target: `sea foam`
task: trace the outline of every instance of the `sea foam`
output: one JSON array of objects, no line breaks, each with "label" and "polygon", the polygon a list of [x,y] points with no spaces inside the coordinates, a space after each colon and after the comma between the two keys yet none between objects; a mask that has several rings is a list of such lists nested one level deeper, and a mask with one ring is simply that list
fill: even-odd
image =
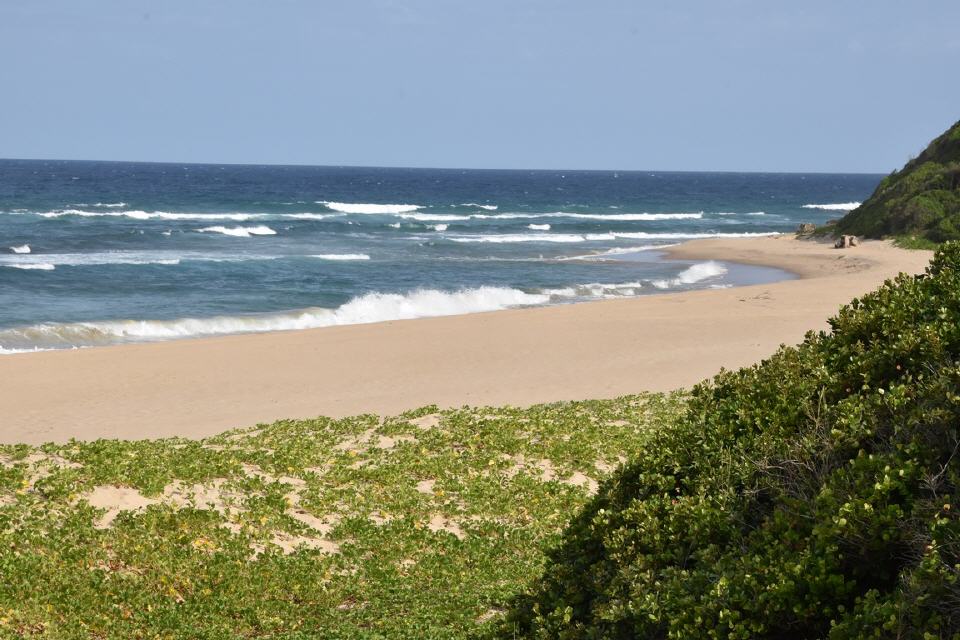
[{"label": "sea foam", "polygon": [[576,234],[542,233],[538,234],[480,234],[472,236],[461,236],[449,238],[455,242],[464,243],[510,243],[533,242],[566,243],[575,243],[587,241],[584,236]]},{"label": "sea foam", "polygon": [[10,267],[25,270],[41,270],[50,271],[55,269],[55,265],[50,263],[32,262],[34,263],[4,263],[2,266]]},{"label": "sea foam", "polygon": [[218,233],[231,236],[240,237],[262,236],[271,235],[276,235],[276,231],[265,225],[259,225],[250,227],[243,227],[239,226],[235,227],[213,226],[196,230],[202,232],[207,232]]},{"label": "sea foam", "polygon": [[127,202],[107,203],[97,202],[92,204],[84,203],[75,203],[70,206],[79,207],[84,207],[88,206],[110,208],[118,208],[127,206]]},{"label": "sea foam", "polygon": [[17,246],[11,246],[10,249],[14,254],[31,254],[31,247],[27,244]]},{"label": "sea foam", "polygon": [[671,220],[702,219],[704,212],[678,213],[639,213],[605,214],[580,213],[557,211],[545,213],[523,213],[519,212],[494,214],[473,214],[468,217],[475,219],[500,220],[523,219],[560,218],[589,220],[626,222],[633,221],[658,221]]},{"label": "sea foam", "polygon": [[838,210],[847,211],[852,210],[858,207],[863,203],[859,202],[848,202],[846,203],[820,204],[807,204],[803,205],[803,208],[808,209],[833,210]]},{"label": "sea foam", "polygon": [[573,243],[603,241],[607,241],[619,239],[690,239],[713,238],[738,238],[776,236],[780,232],[709,233],[689,232],[662,233],[646,232],[606,232],[604,233],[572,234],[548,233],[514,234],[483,234],[458,236],[450,238],[453,242],[470,243],[514,243],[531,242],[554,243]]},{"label": "sea foam", "polygon": [[312,257],[325,260],[338,261],[347,261],[370,260],[370,256],[366,254],[314,254],[310,256]]},{"label": "sea foam", "polygon": [[415,213],[401,213],[396,216],[404,219],[429,222],[467,221],[476,216],[449,214],[437,214]]},{"label": "sea foam", "polygon": [[405,204],[382,204],[360,203],[348,203],[325,201],[317,201],[316,204],[322,204],[332,210],[344,213],[357,214],[393,214],[411,212],[423,208],[419,205]]},{"label": "sea foam", "polygon": [[686,284],[693,284],[711,278],[723,275],[727,273],[727,269],[721,264],[715,261],[709,261],[692,265],[680,273],[676,277],[669,279],[660,279],[651,281],[651,284],[658,289],[666,289]]},{"label": "sea foam", "polygon": [[139,220],[219,220],[244,221],[265,217],[269,214],[241,213],[206,213],[151,211],[135,210],[113,211],[89,211],[74,209],[65,209],[43,212],[31,212],[35,215],[46,218],[58,218],[68,216],[96,218],[115,218],[124,217]]},{"label": "sea foam", "polygon": [[329,214],[307,213],[295,213],[291,214],[283,214],[284,218],[292,219],[309,220],[322,220],[330,218],[335,216]]},{"label": "sea foam", "polygon": [[498,310],[512,307],[543,304],[550,301],[550,296],[543,293],[527,293],[517,289],[485,286],[476,288],[447,291],[421,289],[401,294],[375,292],[356,297],[336,309],[312,308],[286,313],[165,320],[132,320],[34,325],[26,327],[0,330],[0,348],[11,350],[25,346],[45,348],[64,348],[99,345],[131,341],[148,341],[227,334],[305,329],[337,325],[360,324],[434,316],[446,316]]},{"label": "sea foam", "polygon": [[[116,251],[110,252],[48,254],[38,254],[26,256],[6,256],[0,255],[0,266],[5,266],[23,269],[36,269],[51,270],[56,266],[136,265],[177,265],[182,257],[190,254],[162,251]],[[203,259],[203,254],[198,254],[198,259]]]}]

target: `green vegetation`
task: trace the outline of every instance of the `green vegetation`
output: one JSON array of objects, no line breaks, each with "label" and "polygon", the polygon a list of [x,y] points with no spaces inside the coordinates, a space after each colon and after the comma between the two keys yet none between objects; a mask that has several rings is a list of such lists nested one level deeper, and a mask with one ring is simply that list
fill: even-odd
[{"label": "green vegetation", "polygon": [[434,406],[383,420],[373,416],[281,422],[201,440],[99,441],[40,446],[0,446],[0,637],[99,638],[452,638],[949,638],[960,640],[960,242],[941,246],[925,276],[902,276],[840,310],[829,333],[810,333],[798,347],[785,347],[757,366],[722,373],[685,395],[640,395],[605,401],[439,411]]},{"label": "green vegetation", "polygon": [[871,197],[859,207],[846,215],[837,225],[838,233],[863,235],[868,237],[913,236],[936,243],[960,239],[960,121],[934,141],[916,158],[907,163],[903,169],[884,178]]},{"label": "green vegetation", "polygon": [[0,447],[0,637],[101,638],[384,638],[463,638],[496,615],[498,603],[509,600],[543,571],[546,548],[558,544],[563,529],[603,478],[638,450],[653,426],[670,421],[682,408],[681,396],[644,395],[613,400],[540,406],[527,409],[485,408],[438,412],[432,407],[382,421],[375,416],[283,422],[203,440],[102,441],[61,445]]},{"label": "green vegetation", "polygon": [[843,308],[831,322],[831,333],[810,333],[799,347],[784,347],[760,365],[722,374],[694,388],[685,416],[653,432],[631,464],[613,478],[573,522],[530,595],[517,598],[499,629],[500,637],[563,638],[960,638],[960,333],[960,243],[947,243],[936,253],[926,276],[902,276]]},{"label": "green vegetation", "polygon": [[911,250],[936,250],[938,246],[937,243],[923,237],[919,237],[915,235],[904,235],[894,237],[894,244],[901,248]]}]

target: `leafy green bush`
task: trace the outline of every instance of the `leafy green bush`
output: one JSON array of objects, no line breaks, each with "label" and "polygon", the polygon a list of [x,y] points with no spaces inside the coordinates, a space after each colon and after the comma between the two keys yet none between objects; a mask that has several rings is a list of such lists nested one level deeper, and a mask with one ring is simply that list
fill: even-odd
[{"label": "leafy green bush", "polygon": [[941,242],[960,239],[960,121],[931,143],[926,150],[900,170],[885,177],[868,200],[845,216],[836,226],[839,233],[864,235],[870,237],[905,235],[919,236],[934,242]]},{"label": "leafy green bush", "polygon": [[608,481],[567,530],[562,545],[552,551],[545,573],[529,595],[516,599],[497,632],[501,637],[642,638],[960,638],[960,363],[960,243],[948,243],[938,251],[925,276],[902,276],[843,308],[831,322],[832,332],[810,333],[799,347],[784,347],[760,365],[722,374],[696,388],[684,418],[657,431],[625,469]]}]

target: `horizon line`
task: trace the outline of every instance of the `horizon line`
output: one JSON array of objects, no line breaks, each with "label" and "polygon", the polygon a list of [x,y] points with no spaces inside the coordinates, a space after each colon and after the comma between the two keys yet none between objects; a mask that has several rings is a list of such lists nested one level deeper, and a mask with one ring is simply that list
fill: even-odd
[{"label": "horizon line", "polygon": [[11,158],[1,157],[0,162],[72,162],[129,164],[215,166],[250,167],[291,167],[314,168],[355,169],[383,169],[429,171],[470,171],[493,172],[497,171],[538,172],[657,173],[707,173],[744,174],[863,175],[887,175],[892,172],[872,171],[836,171],[814,170],[809,171],[793,170],[744,170],[726,169],[722,170],[700,169],[644,169],[598,168],[587,169],[577,168],[505,168],[483,167],[452,167],[385,165],[343,164],[275,163],[171,161],[165,160],[125,160],[103,159],[49,158]]}]

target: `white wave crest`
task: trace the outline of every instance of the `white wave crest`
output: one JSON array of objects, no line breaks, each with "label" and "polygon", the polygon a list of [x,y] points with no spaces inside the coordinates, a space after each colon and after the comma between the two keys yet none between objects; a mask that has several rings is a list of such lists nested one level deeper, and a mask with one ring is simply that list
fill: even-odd
[{"label": "white wave crest", "polygon": [[674,278],[668,279],[653,280],[650,284],[659,289],[665,289],[686,284],[693,284],[711,278],[723,275],[727,273],[727,269],[721,264],[715,261],[710,261],[695,264],[684,270]]},{"label": "white wave crest", "polygon": [[307,213],[295,213],[291,214],[283,214],[284,218],[292,219],[311,220],[322,220],[330,218],[335,216],[329,214]]},{"label": "white wave crest", "polygon": [[818,204],[806,204],[801,207],[807,209],[834,210],[838,210],[847,211],[852,210],[860,206],[862,202],[848,202],[846,203]]},{"label": "white wave crest", "polygon": [[692,232],[658,233],[636,232],[615,232],[608,234],[620,239],[695,239],[718,238],[738,238],[761,237],[769,237],[781,235],[781,232],[748,232],[738,233],[712,232],[698,233]]},{"label": "white wave crest", "polygon": [[463,243],[510,243],[533,242],[572,243],[615,240],[620,239],[686,239],[763,237],[781,235],[777,232],[711,233],[681,232],[665,233],[633,232],[605,232],[607,233],[577,234],[543,233],[537,234],[480,234],[469,236],[459,236],[450,238],[450,240]]},{"label": "white wave crest", "polygon": [[27,244],[18,246],[13,246],[9,247],[11,251],[15,254],[31,254],[31,247]]},{"label": "white wave crest", "polygon": [[558,217],[580,219],[586,219],[606,221],[657,221],[668,220],[701,219],[703,216],[703,212],[691,213],[637,213],[615,214],[590,214],[568,213],[562,212],[555,214],[549,214],[543,217]]},{"label": "white wave crest", "polygon": [[276,235],[276,231],[264,225],[259,225],[251,227],[234,227],[214,226],[198,229],[199,232],[207,232],[218,233],[231,236],[238,237],[264,236],[269,235]]},{"label": "white wave crest", "polygon": [[640,213],[606,214],[577,213],[557,211],[548,213],[505,213],[492,215],[484,214],[472,214],[470,218],[497,220],[555,218],[562,218],[607,221],[618,221],[622,222],[635,221],[651,221],[697,219],[702,219],[704,212],[688,213]]},{"label": "white wave crest", "polygon": [[439,232],[445,231],[449,228],[449,224],[435,224],[437,225],[433,225],[433,229]]},{"label": "white wave crest", "polygon": [[408,213],[410,214],[398,214],[398,217],[404,219],[428,222],[440,222],[463,221],[470,220],[473,216],[464,215],[444,214]]},{"label": "white wave crest", "polygon": [[490,211],[494,211],[498,209],[498,205],[490,205],[475,203],[462,203],[457,206],[470,207],[474,207]]},{"label": "white wave crest", "polygon": [[57,218],[66,216],[89,217],[95,218],[104,217],[124,217],[139,220],[151,220],[155,219],[170,220],[219,220],[242,221],[266,217],[268,214],[238,213],[184,213],[157,211],[150,212],[141,210],[109,211],[89,211],[73,209],[60,210],[43,212],[34,212],[34,214],[45,218]]},{"label": "white wave crest", "polygon": [[420,205],[404,204],[381,204],[359,203],[346,203],[326,201],[317,201],[316,204],[322,204],[332,210],[344,213],[357,214],[392,214],[412,212],[422,208]]},{"label": "white wave crest", "polygon": [[[0,265],[24,269],[40,269],[51,270],[56,266],[70,266],[121,265],[146,265],[150,264],[165,265],[178,265],[181,258],[186,258],[191,255],[165,251],[117,251],[113,252],[46,254],[42,254],[26,256],[0,256]],[[205,259],[205,254],[197,254],[196,259]]]},{"label": "white wave crest", "polygon": [[580,284],[567,287],[551,289],[543,289],[542,293],[550,295],[552,299],[581,298],[608,298],[627,297],[639,295],[643,286],[641,282],[611,283],[596,283]]},{"label": "white wave crest", "polygon": [[5,348],[0,345],[0,355],[7,355],[27,353],[33,353],[45,351],[49,351],[50,349],[41,348],[37,347],[29,348]]},{"label": "white wave crest", "polygon": [[26,270],[55,270],[55,264],[36,262],[31,263],[4,263],[3,266]]},{"label": "white wave crest", "polygon": [[118,208],[127,206],[127,202],[107,203],[97,202],[92,204],[82,203],[76,203],[70,206],[80,207],[84,207],[88,206],[110,208]]},{"label": "white wave crest", "polygon": [[719,212],[711,212],[710,215],[725,216],[750,215],[748,216],[759,216],[766,215],[766,212],[762,211],[746,212],[728,212],[723,211]]},{"label": "white wave crest", "polygon": [[587,241],[584,236],[576,234],[494,234],[454,237],[450,239],[456,242],[465,243],[510,243],[533,242],[566,243],[575,243]]},{"label": "white wave crest", "polygon": [[347,261],[370,260],[370,256],[366,254],[315,254],[310,257],[326,260],[337,261]]},{"label": "white wave crest", "polygon": [[551,224],[530,224],[526,227],[532,230],[545,231],[549,231],[551,228]]},{"label": "white wave crest", "polygon": [[602,252],[559,258],[561,260],[603,260],[615,255],[627,255],[641,252],[653,249],[661,249],[676,246],[675,244],[657,244],[655,245],[643,245],[631,247],[612,248]]},{"label": "white wave crest", "polygon": [[450,292],[430,289],[421,289],[402,294],[370,293],[354,298],[336,309],[312,308],[288,313],[167,320],[131,320],[58,324],[43,324],[0,331],[0,349],[43,348],[63,348],[100,345],[120,342],[143,341],[257,332],[305,329],[337,325],[360,324],[435,316],[447,316],[498,310],[513,307],[543,304],[550,301],[550,295],[523,292],[517,289],[497,287],[481,287]]}]

